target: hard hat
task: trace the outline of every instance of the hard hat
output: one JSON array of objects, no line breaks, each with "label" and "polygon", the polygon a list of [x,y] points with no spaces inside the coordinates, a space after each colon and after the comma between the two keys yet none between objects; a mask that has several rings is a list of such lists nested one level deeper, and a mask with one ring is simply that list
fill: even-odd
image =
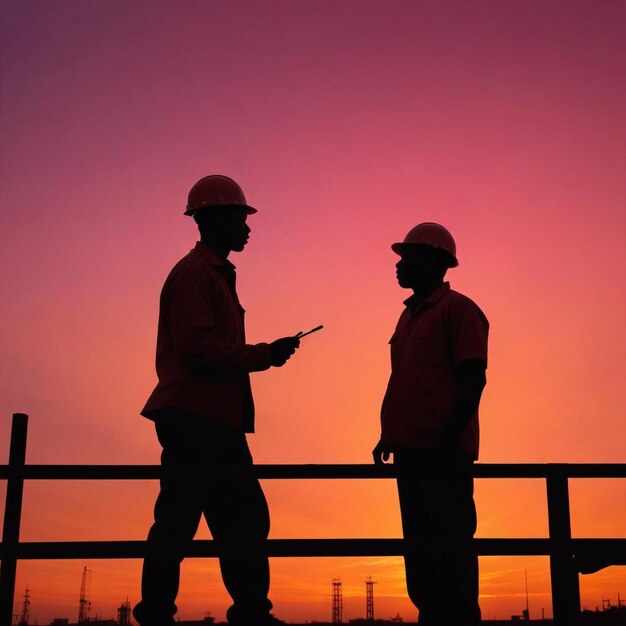
[{"label": "hard hat", "polygon": [[401,254],[402,250],[405,246],[418,245],[422,245],[431,247],[442,250],[450,256],[449,267],[455,267],[459,264],[456,255],[456,245],[454,239],[448,230],[439,224],[431,222],[425,222],[419,224],[409,231],[403,242],[392,244],[391,248],[397,254]]},{"label": "hard hat", "polygon": [[256,209],[248,205],[241,187],[232,179],[226,176],[220,175],[209,175],[196,182],[189,192],[187,205],[184,215],[192,215],[199,209],[207,207],[224,206],[238,206],[246,208],[248,214],[257,213]]}]

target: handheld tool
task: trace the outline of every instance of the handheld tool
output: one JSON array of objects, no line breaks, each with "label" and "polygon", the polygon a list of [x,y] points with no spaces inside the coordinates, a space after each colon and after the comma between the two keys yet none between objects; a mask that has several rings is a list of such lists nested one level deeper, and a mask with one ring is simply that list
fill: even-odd
[{"label": "handheld tool", "polygon": [[311,334],[320,330],[323,329],[323,325],[320,325],[308,331],[304,332],[300,331],[295,336],[296,338],[300,339],[305,336]]}]

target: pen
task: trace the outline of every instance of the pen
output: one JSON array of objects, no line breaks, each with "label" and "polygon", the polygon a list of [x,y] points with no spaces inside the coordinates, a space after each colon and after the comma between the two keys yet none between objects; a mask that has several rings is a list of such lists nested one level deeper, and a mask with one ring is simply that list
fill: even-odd
[{"label": "pen", "polygon": [[299,339],[300,339],[305,336],[323,329],[323,325],[320,325],[304,333],[301,331],[294,336]]}]

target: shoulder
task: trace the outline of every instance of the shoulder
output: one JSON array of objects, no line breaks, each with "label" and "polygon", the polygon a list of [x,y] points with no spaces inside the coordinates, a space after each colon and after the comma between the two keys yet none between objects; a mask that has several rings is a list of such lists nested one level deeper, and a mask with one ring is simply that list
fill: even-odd
[{"label": "shoulder", "polygon": [[216,272],[208,262],[193,248],[189,253],[180,259],[174,266],[170,272],[165,282],[164,289],[173,285],[196,284],[213,284],[216,279]]},{"label": "shoulder", "polygon": [[210,275],[214,275],[216,273],[214,269],[211,265],[196,248],[194,248],[177,262],[171,271],[170,275],[193,273],[198,273]]},{"label": "shoulder", "polygon": [[488,327],[489,323],[485,314],[479,306],[469,297],[457,291],[450,289],[442,299],[441,303],[448,314],[452,317],[461,317],[473,316],[477,317]]}]

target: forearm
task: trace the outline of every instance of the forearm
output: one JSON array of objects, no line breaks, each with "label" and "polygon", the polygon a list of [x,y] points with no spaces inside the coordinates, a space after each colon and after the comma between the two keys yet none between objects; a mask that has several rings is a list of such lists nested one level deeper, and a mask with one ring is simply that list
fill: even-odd
[{"label": "forearm", "polygon": [[198,370],[207,370],[220,373],[229,373],[263,371],[271,367],[271,352],[269,344],[265,343],[253,344],[230,344],[217,337],[215,333],[207,329],[180,339],[177,343],[177,348],[182,360],[188,367]]}]

